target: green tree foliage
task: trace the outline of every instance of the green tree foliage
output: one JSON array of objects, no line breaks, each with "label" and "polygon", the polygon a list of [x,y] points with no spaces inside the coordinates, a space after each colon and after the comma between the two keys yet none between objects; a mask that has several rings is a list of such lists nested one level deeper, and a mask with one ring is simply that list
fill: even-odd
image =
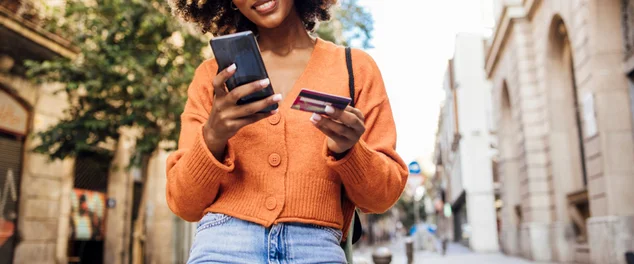
[{"label": "green tree foliage", "polygon": [[35,135],[40,143],[34,151],[49,154],[51,159],[61,159],[84,152],[95,152],[111,156],[111,151],[100,147],[102,143],[118,139],[120,127],[137,127],[142,129],[142,134],[137,140],[137,157],[152,153],[162,140],[177,140],[179,131],[180,117],[186,98],[186,89],[197,66],[202,62],[201,50],[205,45],[198,35],[192,34],[172,16],[163,1],[129,0],[70,0],[65,7],[64,14],[47,23],[46,29],[69,39],[81,50],[77,59],[57,58],[51,61],[37,62],[27,62],[28,76],[39,82],[58,82],[64,84],[60,92],[67,93],[71,105],[63,119],[56,125]]},{"label": "green tree foliage", "polygon": [[359,45],[363,48],[371,48],[370,42],[372,39],[372,31],[374,28],[374,21],[371,14],[363,7],[359,5],[358,0],[340,0],[340,5],[333,7],[332,14],[333,19],[329,21],[321,23],[316,31],[317,35],[323,39],[331,41],[340,45],[348,46],[355,42],[359,42]]},{"label": "green tree foliage", "polygon": [[333,19],[330,21],[321,23],[316,31],[317,34],[323,39],[328,40],[341,45],[347,46],[354,42],[359,41],[362,48],[371,48],[370,42],[372,38],[373,24],[373,19],[370,13],[363,7],[359,5],[357,0],[340,0],[340,5],[333,7]]}]

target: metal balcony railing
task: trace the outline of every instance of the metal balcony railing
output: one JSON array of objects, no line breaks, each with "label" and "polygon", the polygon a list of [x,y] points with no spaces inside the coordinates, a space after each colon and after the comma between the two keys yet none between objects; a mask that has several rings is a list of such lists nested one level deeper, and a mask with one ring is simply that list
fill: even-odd
[{"label": "metal balcony railing", "polygon": [[31,22],[37,25],[41,20],[40,14],[38,9],[36,3],[30,0],[0,0],[0,5],[11,13],[15,15]]}]

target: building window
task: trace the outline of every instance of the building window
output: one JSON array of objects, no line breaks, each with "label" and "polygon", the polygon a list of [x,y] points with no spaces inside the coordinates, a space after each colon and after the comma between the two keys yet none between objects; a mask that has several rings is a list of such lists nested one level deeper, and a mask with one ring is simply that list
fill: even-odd
[{"label": "building window", "polygon": [[624,45],[626,58],[630,58],[634,53],[634,0],[622,0],[622,26],[624,41]]},{"label": "building window", "polygon": [[569,214],[571,219],[573,223],[573,228],[575,232],[577,243],[587,243],[587,229],[586,222],[590,215],[590,210],[589,205],[588,194],[587,190],[583,190],[568,195],[569,210]]},{"label": "building window", "polygon": [[630,109],[632,114],[633,124],[633,129],[634,127],[634,69],[632,69],[632,72],[630,72],[628,80],[629,84],[630,105],[631,106]]},{"label": "building window", "polygon": [[520,228],[522,223],[523,223],[523,214],[522,209],[520,204],[514,206],[514,210],[517,221],[516,220],[516,225],[518,229]]},{"label": "building window", "polygon": [[76,158],[74,174],[74,188],[102,192],[106,192],[108,180],[108,173],[110,165],[110,158],[94,153],[82,153]]}]

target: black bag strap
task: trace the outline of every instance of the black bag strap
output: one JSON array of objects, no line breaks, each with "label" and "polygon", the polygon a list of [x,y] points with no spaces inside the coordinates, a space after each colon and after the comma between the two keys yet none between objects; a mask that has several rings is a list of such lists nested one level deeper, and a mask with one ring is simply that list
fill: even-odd
[{"label": "black bag strap", "polygon": [[345,52],[346,60],[349,82],[349,90],[351,101],[350,105],[353,107],[355,106],[355,84],[353,71],[352,62],[351,49],[350,47],[346,47]]},{"label": "black bag strap", "polygon": [[[346,63],[347,67],[349,84],[349,90],[351,101],[350,106],[355,107],[355,84],[353,68],[352,63],[351,48],[346,46],[345,51]],[[357,242],[361,238],[363,231],[360,219],[355,209],[353,220],[353,227],[349,227],[353,229],[353,236],[349,239],[352,239],[353,244]]]}]

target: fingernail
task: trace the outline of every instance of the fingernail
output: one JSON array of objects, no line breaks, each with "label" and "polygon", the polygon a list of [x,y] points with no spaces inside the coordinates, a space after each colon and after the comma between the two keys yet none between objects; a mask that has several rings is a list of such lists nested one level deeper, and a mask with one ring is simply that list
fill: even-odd
[{"label": "fingernail", "polygon": [[333,114],[335,111],[335,110],[332,106],[328,105],[325,108],[325,112],[329,114]]},{"label": "fingernail", "polygon": [[315,124],[321,120],[322,118],[319,114],[313,113],[310,119],[311,122]]},{"label": "fingernail", "polygon": [[273,115],[274,115],[278,113],[279,112],[278,109],[274,109],[276,110],[273,110],[269,113]]},{"label": "fingernail", "polygon": [[275,102],[280,102],[282,99],[282,95],[280,94],[275,94],[274,96],[273,94],[272,100]]},{"label": "fingernail", "polygon": [[227,72],[229,73],[233,73],[236,69],[237,67],[235,64],[235,63],[231,65],[227,68]]},{"label": "fingernail", "polygon": [[260,81],[260,85],[263,87],[265,87],[269,85],[270,84],[270,80],[267,78],[268,79],[264,79]]}]

